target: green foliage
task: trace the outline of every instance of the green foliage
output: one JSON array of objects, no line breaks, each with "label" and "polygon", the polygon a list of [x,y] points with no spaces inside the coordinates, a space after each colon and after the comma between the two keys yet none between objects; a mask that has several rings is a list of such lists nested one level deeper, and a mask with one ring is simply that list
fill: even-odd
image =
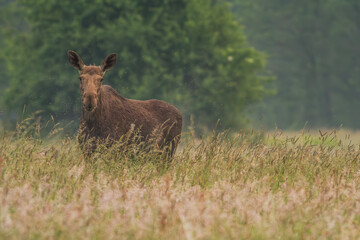
[{"label": "green foliage", "polygon": [[[5,62],[4,57],[5,59],[4,51],[1,50],[5,48],[5,45],[4,40],[2,34],[0,34],[0,94],[1,96],[6,86],[7,73],[5,65]],[[5,28],[5,20],[7,16],[6,14],[5,7],[3,7],[6,3],[5,1],[1,0],[0,3],[0,28],[1,26],[4,30]],[[1,115],[2,108],[0,105],[0,117]]]},{"label": "green foliage", "polygon": [[244,107],[250,103],[261,99],[265,92],[262,85],[264,79],[257,76],[256,72],[264,66],[264,58],[259,52],[247,46],[240,26],[236,23],[234,15],[230,12],[226,3],[221,0],[146,1],[142,0],[133,1],[97,0],[88,1],[52,0],[46,1],[21,0],[13,2],[20,11],[27,28],[17,33],[11,32],[6,35],[12,41],[6,41],[5,49],[9,78],[9,86],[3,98],[3,103],[8,111],[19,111],[25,104],[28,112],[43,110],[45,114],[54,114],[57,119],[77,119],[80,113],[77,74],[67,61],[66,52],[69,48],[75,50],[83,57],[85,64],[99,64],[108,53],[116,52],[119,56],[118,64],[105,76],[105,83],[113,86],[125,97],[140,99],[158,98],[168,101],[176,106],[184,113],[186,122],[192,114],[202,126],[213,127],[219,118],[223,121],[224,127],[238,127],[244,123],[244,118],[241,114]]},{"label": "green foliage", "polygon": [[342,124],[348,128],[359,128],[360,111],[358,110],[360,103],[360,73],[359,69],[360,61],[360,50],[357,46],[360,39],[360,2],[353,0],[348,1],[336,0],[329,1],[323,0],[316,1],[308,0],[297,1],[275,0],[271,1],[265,0],[233,0],[234,6],[233,10],[241,20],[246,27],[245,32],[249,38],[249,42],[269,55],[268,71],[275,75],[277,79],[277,96],[266,99],[259,110],[263,114],[264,122],[273,127],[275,122],[280,128],[302,128],[307,121],[312,127],[337,127]]}]

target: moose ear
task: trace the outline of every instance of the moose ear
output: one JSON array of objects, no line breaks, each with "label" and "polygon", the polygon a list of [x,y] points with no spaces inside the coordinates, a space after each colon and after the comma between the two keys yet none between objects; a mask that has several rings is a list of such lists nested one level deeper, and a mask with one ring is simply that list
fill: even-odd
[{"label": "moose ear", "polygon": [[83,69],[84,65],[85,65],[80,57],[75,51],[70,50],[67,52],[69,61],[71,65],[75,68],[80,71]]},{"label": "moose ear", "polygon": [[101,65],[101,68],[103,72],[104,72],[110,69],[116,64],[117,58],[117,54],[113,54],[115,53],[108,55],[104,60]]}]

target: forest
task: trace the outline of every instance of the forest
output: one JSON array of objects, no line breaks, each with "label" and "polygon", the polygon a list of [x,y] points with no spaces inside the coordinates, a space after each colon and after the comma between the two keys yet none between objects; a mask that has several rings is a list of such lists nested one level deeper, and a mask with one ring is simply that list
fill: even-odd
[{"label": "forest", "polygon": [[282,129],[295,128],[302,128],[306,122],[313,127],[336,127],[343,126],[347,128],[358,129],[360,125],[358,120],[360,112],[357,110],[359,105],[360,77],[359,65],[360,59],[360,50],[357,46],[360,36],[360,2],[353,0],[344,1],[336,0],[327,1],[323,0],[312,1],[308,0],[296,1],[290,1],[276,0],[272,1],[260,0],[252,1],[234,1],[233,10],[244,26],[248,41],[257,49],[267,54],[268,63],[267,71],[276,78],[275,84],[276,94],[266,99],[257,109],[258,118],[263,115],[263,124],[267,125],[276,124]]},{"label": "forest", "polygon": [[65,1],[1,0],[0,5],[0,116],[4,125],[9,125],[36,111],[40,111],[45,120],[52,116],[59,122],[72,122],[75,127],[80,116],[79,89],[76,74],[66,60],[66,50],[73,49],[80,53],[86,64],[98,64],[108,53],[119,53],[118,65],[106,75],[105,83],[113,86],[119,93],[128,98],[143,99],[155,98],[165,100],[177,106],[183,113],[187,126],[193,122],[202,130],[212,129],[218,124],[225,129],[231,128],[258,127],[289,129],[300,129],[306,125],[314,127],[343,127],[353,129],[359,129],[358,94],[360,90],[359,50],[356,46],[360,37],[360,2],[353,0],[312,1],[258,0],[145,1],[141,0],[131,1],[96,0],[88,1]]}]

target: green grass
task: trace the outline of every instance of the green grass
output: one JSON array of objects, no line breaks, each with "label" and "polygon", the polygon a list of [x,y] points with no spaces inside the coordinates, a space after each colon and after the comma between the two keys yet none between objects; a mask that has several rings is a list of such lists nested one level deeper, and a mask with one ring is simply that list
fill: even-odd
[{"label": "green grass", "polygon": [[125,152],[118,151],[121,142],[109,149],[103,148],[90,157],[83,157],[74,138],[54,138],[55,130],[51,137],[40,137],[40,129],[25,123],[17,131],[0,134],[0,239],[231,239],[360,239],[360,169],[359,164],[360,146],[343,140],[337,135],[292,133],[288,136],[276,133],[266,134],[261,138],[254,134],[231,137],[224,133],[215,134],[201,140],[186,135],[172,162],[165,161],[156,151],[142,151],[136,146],[129,146]]}]

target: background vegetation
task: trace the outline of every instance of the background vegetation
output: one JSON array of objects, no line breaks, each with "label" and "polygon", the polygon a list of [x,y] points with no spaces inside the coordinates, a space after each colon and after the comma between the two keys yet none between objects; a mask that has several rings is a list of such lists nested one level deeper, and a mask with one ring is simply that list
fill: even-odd
[{"label": "background vegetation", "polygon": [[[297,129],[307,123],[314,127],[337,127],[343,124],[347,128],[359,129],[359,112],[360,72],[358,68],[360,61],[360,50],[356,47],[360,37],[360,2],[353,0],[312,1],[308,0],[293,2],[282,0],[220,0],[144,1],[140,0],[132,1],[95,0],[89,1],[63,1],[1,0],[0,35],[0,110],[7,119],[14,120],[21,116],[25,105],[27,114],[37,110],[44,110],[44,116],[54,115],[58,121],[78,120],[80,109],[76,73],[67,63],[66,50],[73,49],[79,52],[87,64],[99,64],[107,53],[116,52],[120,55],[118,64],[106,77],[106,83],[112,85],[125,97],[141,99],[160,98],[177,106],[184,114],[187,124],[191,115],[198,126],[211,129],[220,118],[223,127],[236,129],[245,125],[247,118],[263,126]],[[275,76],[276,82],[268,84],[269,77]],[[265,94],[275,89],[276,94]],[[265,55],[268,63],[264,70]]]},{"label": "background vegetation", "polygon": [[252,102],[260,100],[265,92],[262,84],[265,79],[257,76],[256,72],[264,66],[264,56],[246,44],[242,29],[238,24],[227,3],[221,0],[211,1],[207,0],[165,1],[116,1],[109,0],[83,1],[57,0],[43,1],[19,0],[2,3],[2,8],[7,14],[2,15],[3,35],[2,61],[5,62],[7,78],[1,78],[2,84],[7,86],[2,92],[2,108],[8,113],[22,113],[24,104],[28,113],[38,110],[44,111],[44,116],[51,114],[58,120],[78,120],[80,113],[77,73],[68,63],[66,53],[68,49],[77,50],[87,64],[100,64],[107,54],[114,52],[118,53],[119,59],[116,68],[107,74],[105,83],[113,86],[125,97],[140,99],[156,98],[166,100],[178,107],[184,114],[185,121],[189,123],[190,115],[204,127],[213,128],[219,118],[225,127],[242,127],[245,119],[241,114],[245,106]]},{"label": "background vegetation", "polygon": [[257,108],[255,117],[262,118],[262,124],[272,125],[277,124],[281,129],[294,128],[302,128],[306,122],[315,127],[337,127],[342,124],[348,128],[359,128],[360,83],[360,49],[357,45],[360,39],[360,2],[355,0],[342,1],[338,0],[305,0],[297,1],[275,0],[233,0],[233,10],[245,27],[245,32],[250,43],[260,50],[268,54],[268,66],[267,70],[277,78],[275,86],[277,92],[275,96],[267,98],[261,106]]}]

